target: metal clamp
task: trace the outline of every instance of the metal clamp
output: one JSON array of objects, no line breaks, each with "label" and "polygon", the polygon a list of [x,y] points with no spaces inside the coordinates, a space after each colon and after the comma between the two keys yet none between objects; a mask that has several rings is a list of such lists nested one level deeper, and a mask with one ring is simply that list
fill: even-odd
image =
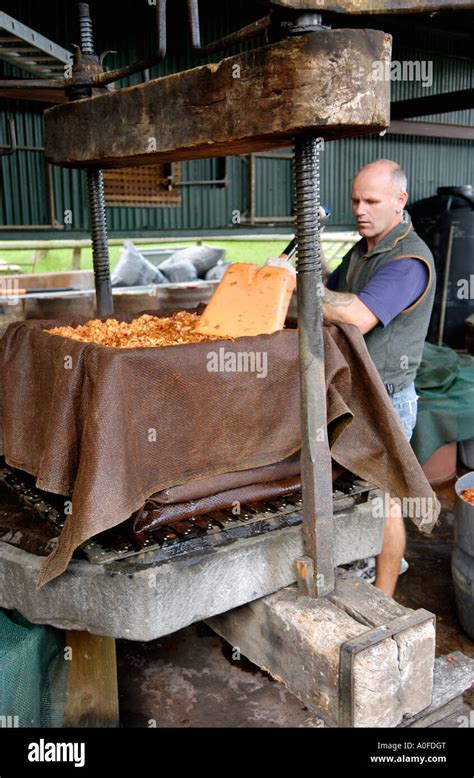
[{"label": "metal clamp", "polygon": [[361,652],[408,629],[434,620],[435,616],[427,610],[420,608],[413,612],[394,619],[385,626],[376,627],[342,644],[340,650],[339,679],[339,727],[352,728],[354,724],[354,662],[357,655]]}]

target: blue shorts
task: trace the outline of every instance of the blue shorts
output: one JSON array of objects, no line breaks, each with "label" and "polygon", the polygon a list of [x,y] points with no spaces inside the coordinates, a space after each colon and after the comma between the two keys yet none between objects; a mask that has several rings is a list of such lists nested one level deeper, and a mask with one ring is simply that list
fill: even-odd
[{"label": "blue shorts", "polygon": [[410,440],[416,423],[417,411],[417,403],[418,397],[416,393],[414,381],[406,387],[390,396],[394,408],[401,422],[408,440]]}]

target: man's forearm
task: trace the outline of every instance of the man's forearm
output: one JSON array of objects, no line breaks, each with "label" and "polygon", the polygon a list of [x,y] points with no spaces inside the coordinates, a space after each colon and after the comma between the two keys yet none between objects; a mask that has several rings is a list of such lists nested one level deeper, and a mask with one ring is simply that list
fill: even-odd
[{"label": "man's forearm", "polygon": [[363,334],[369,331],[378,324],[378,320],[370,310],[361,301],[358,296],[352,293],[338,292],[324,288],[323,303],[323,307],[324,319],[329,322],[341,322],[353,324],[358,327]]},{"label": "man's forearm", "polygon": [[354,323],[354,303],[357,298],[355,294],[343,292],[337,292],[324,288],[323,303],[323,311],[325,320],[331,322],[337,322]]}]

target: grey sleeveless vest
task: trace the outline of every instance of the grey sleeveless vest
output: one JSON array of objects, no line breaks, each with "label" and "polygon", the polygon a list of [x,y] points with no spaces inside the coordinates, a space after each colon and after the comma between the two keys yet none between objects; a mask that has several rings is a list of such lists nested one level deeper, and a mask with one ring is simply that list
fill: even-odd
[{"label": "grey sleeveless vest", "polygon": [[385,327],[379,324],[364,336],[369,353],[384,383],[393,386],[394,393],[408,386],[415,377],[421,358],[434,300],[436,278],[434,261],[430,250],[414,231],[409,214],[404,210],[402,222],[394,227],[386,237],[376,244],[371,252],[362,253],[366,245],[363,238],[344,256],[341,264],[336,291],[358,294],[380,267],[398,259],[412,257],[420,259],[427,265],[429,273],[428,285],[425,291],[412,305],[401,312]]}]

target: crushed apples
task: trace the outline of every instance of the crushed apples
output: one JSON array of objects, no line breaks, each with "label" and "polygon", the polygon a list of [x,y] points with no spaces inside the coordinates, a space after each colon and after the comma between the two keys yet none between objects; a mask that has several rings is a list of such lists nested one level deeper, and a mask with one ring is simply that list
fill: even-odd
[{"label": "crushed apples", "polygon": [[462,498],[467,502],[472,505],[474,505],[474,488],[469,488],[464,490],[461,494]]},{"label": "crushed apples", "polygon": [[217,340],[219,336],[202,335],[193,331],[200,318],[197,314],[190,313],[186,311],[179,311],[168,317],[158,317],[146,314],[139,317],[130,322],[121,322],[111,318],[104,321],[97,319],[91,320],[82,325],[74,327],[68,326],[56,327],[45,331],[54,335],[58,335],[85,342],[92,342],[105,346],[119,348],[158,347]]}]

